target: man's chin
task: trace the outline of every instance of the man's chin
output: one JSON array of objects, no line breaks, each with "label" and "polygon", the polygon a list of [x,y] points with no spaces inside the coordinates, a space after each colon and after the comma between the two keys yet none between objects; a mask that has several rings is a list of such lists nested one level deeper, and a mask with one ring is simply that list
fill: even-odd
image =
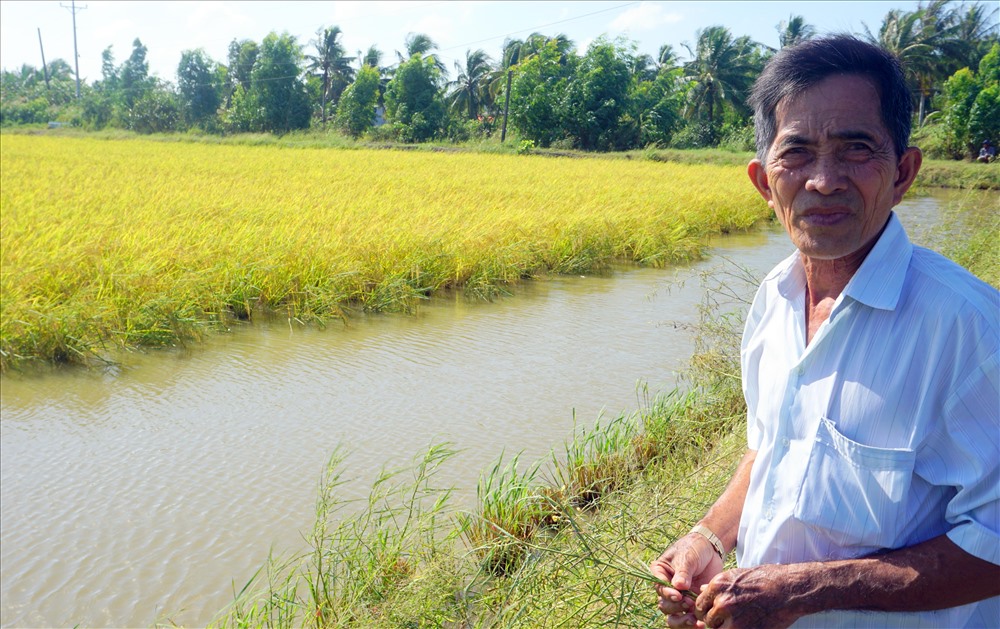
[{"label": "man's chin", "polygon": [[835,242],[821,239],[803,239],[795,243],[797,248],[801,254],[813,260],[833,261],[850,256],[859,250],[860,247],[840,241]]}]

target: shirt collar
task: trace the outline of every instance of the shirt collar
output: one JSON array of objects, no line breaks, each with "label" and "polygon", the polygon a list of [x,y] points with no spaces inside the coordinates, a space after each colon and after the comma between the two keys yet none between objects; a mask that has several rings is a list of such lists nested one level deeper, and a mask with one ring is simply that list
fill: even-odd
[{"label": "shirt collar", "polygon": [[886,226],[878,240],[844,290],[844,295],[873,308],[885,310],[894,310],[900,298],[913,250],[913,246],[896,214],[892,211]]},{"label": "shirt collar", "polygon": [[[913,250],[913,246],[896,214],[892,212],[885,227],[874,246],[843,291],[843,295],[873,308],[893,311],[899,300]],[[778,290],[787,299],[793,300],[799,297],[805,289],[806,278],[800,252],[796,251],[775,270]]]}]

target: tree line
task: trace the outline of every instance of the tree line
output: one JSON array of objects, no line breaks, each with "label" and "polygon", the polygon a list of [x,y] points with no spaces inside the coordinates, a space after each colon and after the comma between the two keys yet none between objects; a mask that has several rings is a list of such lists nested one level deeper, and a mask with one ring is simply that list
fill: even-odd
[{"label": "tree line", "polygon": [[[78,100],[71,65],[58,58],[40,69],[28,65],[2,73],[0,121],[4,126],[59,121],[89,129],[120,128],[146,133],[192,130],[222,134],[261,132],[281,134],[311,128],[331,129],[375,141],[418,142],[437,140],[464,141],[502,134],[504,121],[519,141],[529,146],[605,151],[648,147],[698,148],[720,146],[742,149],[752,148],[751,115],[744,101],[753,82],[775,50],[717,25],[700,30],[683,63],[671,44],[661,46],[656,57],[638,53],[636,44],[626,39],[599,38],[582,52],[565,36],[534,33],[523,39],[506,39],[495,59],[482,49],[470,50],[450,69],[440,60],[435,42],[424,34],[410,34],[392,60],[374,46],[351,57],[342,43],[340,27],[321,27],[310,41],[302,44],[293,35],[272,33],[259,42],[247,39],[231,41],[225,63],[214,60],[202,49],[182,51],[174,84],[149,75],[146,47],[136,38],[129,57],[118,64],[111,46],[103,51],[101,78],[83,86]],[[917,133],[932,156],[959,158],[971,155],[982,140],[1000,141],[1000,74],[997,9],[990,4],[933,0],[912,11],[888,11],[877,32],[865,28],[861,36],[900,56],[914,91]],[[793,14],[776,26],[781,48],[817,36],[817,29]]]}]

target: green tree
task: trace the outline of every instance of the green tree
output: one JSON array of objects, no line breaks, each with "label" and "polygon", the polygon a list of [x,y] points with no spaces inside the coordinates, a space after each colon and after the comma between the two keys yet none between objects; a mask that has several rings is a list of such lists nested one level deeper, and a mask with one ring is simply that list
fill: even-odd
[{"label": "green tree", "polygon": [[656,60],[657,71],[671,70],[677,66],[678,62],[678,57],[671,44],[662,44],[659,49]]},{"label": "green tree", "polygon": [[975,142],[981,142],[988,139],[995,145],[1000,139],[1000,86],[995,83],[979,91],[971,109],[968,127],[970,137]]},{"label": "green tree", "polygon": [[509,38],[504,41],[501,53],[501,59],[488,81],[490,100],[497,104],[504,102],[505,98],[504,92],[509,71],[521,63],[537,55],[543,48],[548,47],[555,50],[560,62],[564,66],[570,65],[575,59],[575,44],[565,35],[560,33],[550,38],[536,31],[523,40]]},{"label": "green tree", "polygon": [[227,63],[229,83],[229,91],[227,95],[227,106],[237,86],[241,86],[244,92],[248,92],[251,88],[251,76],[253,68],[259,53],[259,47],[257,43],[251,40],[244,40],[238,41],[234,39],[229,45]]},{"label": "green tree", "polygon": [[114,124],[122,124],[121,117],[123,106],[120,85],[120,70],[116,65],[112,45],[102,50],[101,79],[94,82],[93,87],[87,94],[82,96],[81,110],[81,120],[86,127],[93,129],[101,129]]},{"label": "green tree", "polygon": [[304,84],[300,77],[303,54],[295,37],[286,33],[278,35],[272,31],[262,42],[259,53],[251,71],[251,87],[252,99],[260,109],[261,122],[263,130],[284,133],[292,130],[308,128],[310,117],[309,103]]},{"label": "green tree", "polygon": [[974,68],[979,66],[981,60],[988,54],[1000,35],[1000,21],[998,17],[1000,10],[995,4],[987,5],[977,2],[964,6],[964,13],[960,10],[956,12],[953,36],[957,46],[951,51],[955,58],[956,67],[965,67]]},{"label": "green tree", "polygon": [[112,46],[109,46],[103,50],[101,55],[102,61],[101,69],[102,75],[101,84],[104,89],[113,90],[118,88],[119,72],[114,60],[114,56]]},{"label": "green tree", "polygon": [[688,96],[686,112],[688,118],[705,124],[708,142],[713,144],[717,141],[719,128],[726,106],[744,116],[747,112],[745,102],[753,82],[761,71],[762,58],[758,52],[758,46],[749,37],[743,36],[734,39],[729,29],[721,26],[712,26],[699,31],[695,50],[684,44],[693,59],[684,66],[686,80],[692,83]]},{"label": "green tree", "polygon": [[5,126],[10,125],[29,124],[42,122],[49,117],[49,104],[44,94],[45,88],[43,72],[28,64],[23,64],[20,68],[14,71],[4,70],[0,76],[0,124]]},{"label": "green tree", "polygon": [[661,70],[652,81],[642,81],[635,84],[630,92],[629,101],[630,116],[638,122],[638,146],[654,145],[664,147],[669,145],[674,134],[682,124],[681,112],[684,106],[685,95],[683,77],[683,71],[679,68]]},{"label": "green tree", "polygon": [[982,89],[976,97],[970,110],[968,127],[971,143],[980,143],[985,140],[989,140],[995,145],[1000,142],[1000,43],[994,43],[989,52],[984,56],[979,64],[978,80]]},{"label": "green tree", "polygon": [[629,66],[629,54],[624,48],[601,38],[589,46],[578,67],[569,80],[563,103],[563,126],[579,148],[586,150],[603,150],[622,149],[638,141],[638,124],[630,118],[630,125],[622,119],[627,110],[629,85],[633,75]]},{"label": "green tree", "polygon": [[945,149],[954,158],[973,157],[982,141],[987,140],[994,142],[1000,141],[1000,78],[1000,44],[996,43],[980,61],[977,74],[967,68],[963,68],[953,74],[944,84],[941,96],[937,101],[943,114],[941,123],[944,129]]},{"label": "green tree", "polygon": [[355,81],[345,90],[338,103],[336,117],[338,125],[351,136],[357,137],[369,130],[375,124],[375,111],[378,104],[381,76],[378,69],[365,64],[357,73]]},{"label": "green tree", "polygon": [[909,82],[915,93],[918,124],[922,124],[930,110],[928,106],[950,76],[963,67],[974,68],[997,37],[996,9],[988,9],[978,3],[957,6],[950,0],[931,0],[926,4],[921,3],[915,11],[891,10],[885,16],[876,35],[865,26],[865,36],[872,42],[891,52],[901,60]]},{"label": "green tree", "polygon": [[467,51],[464,65],[457,61],[454,63],[458,78],[448,84],[449,92],[448,101],[453,110],[470,119],[476,119],[484,105],[488,107],[491,103],[489,92],[489,83],[493,69],[491,59],[483,50]]},{"label": "green tree", "polygon": [[368,66],[377,70],[379,74],[379,100],[378,104],[384,106],[384,95],[389,82],[392,78],[393,72],[391,68],[382,65],[383,54],[375,45],[371,45],[363,54],[359,49],[358,56],[360,63],[360,67]]},{"label": "green tree", "polygon": [[803,17],[798,15],[790,15],[788,20],[782,20],[776,27],[779,34],[779,46],[783,48],[797,44],[815,37],[817,32],[815,27],[807,23]]},{"label": "green tree", "polygon": [[654,80],[659,70],[659,64],[651,55],[645,54],[635,54],[634,52],[625,56],[629,72],[634,81],[640,82]]},{"label": "green tree", "polygon": [[48,64],[49,81],[46,87],[46,96],[51,105],[67,105],[73,102],[75,95],[75,76],[72,68],[64,59],[56,58]]},{"label": "green tree", "polygon": [[46,82],[44,70],[25,64],[13,71],[3,70],[0,79],[0,123],[7,125],[42,123],[59,119],[68,108],[75,103],[75,78],[72,70],[63,59],[55,59],[48,63],[48,79]]},{"label": "green tree", "polygon": [[381,70],[382,66],[381,65],[383,54],[375,45],[371,45],[363,55],[360,50],[358,56],[361,67],[368,66]]},{"label": "green tree", "polygon": [[133,42],[133,49],[131,55],[122,65],[117,74],[118,89],[121,93],[121,101],[127,109],[131,109],[137,101],[141,100],[155,85],[155,81],[149,77],[148,70],[147,49],[137,37]]},{"label": "green tree", "polygon": [[971,149],[971,141],[968,124],[972,107],[981,88],[973,72],[967,68],[963,68],[951,76],[944,84],[942,95],[945,104],[942,109],[944,113],[943,122],[946,133],[946,148],[954,158],[958,158],[968,153]]},{"label": "green tree", "polygon": [[444,78],[448,72],[443,62],[435,55],[431,51],[435,50],[439,47],[428,35],[420,33],[408,33],[404,41],[405,54],[396,51],[400,64],[416,55],[429,59],[437,69],[440,76]]},{"label": "green tree", "polygon": [[136,101],[129,111],[128,123],[129,129],[142,134],[173,132],[178,129],[182,121],[183,116],[181,103],[176,95],[162,86],[157,86],[146,91],[140,99]]},{"label": "green tree", "polygon": [[322,78],[321,99],[321,119],[324,126],[327,121],[327,103],[331,101],[335,106],[341,95],[354,78],[354,71],[350,64],[354,61],[354,57],[347,57],[345,49],[338,39],[343,31],[337,26],[329,28],[322,28],[317,31],[317,38],[312,41],[316,53],[305,57],[307,61],[307,69],[315,73]]},{"label": "green tree", "polygon": [[218,66],[203,49],[182,51],[177,73],[178,81],[178,90],[185,120],[188,125],[197,125],[203,128],[211,127],[221,103],[221,86]]},{"label": "green tree", "polygon": [[536,53],[520,61],[513,69],[513,77],[511,85],[509,121],[512,126],[523,138],[545,147],[567,136],[563,123],[562,108],[569,81],[574,69],[574,56],[564,57],[556,41],[549,41]]},{"label": "green tree", "polygon": [[440,91],[441,76],[434,58],[415,53],[398,67],[388,85],[385,96],[387,114],[392,121],[400,126],[400,135],[403,140],[420,142],[434,138],[442,132],[446,116],[446,110]]},{"label": "green tree", "polygon": [[238,82],[230,98],[230,103],[221,113],[220,117],[223,128],[228,132],[233,133],[260,132],[265,130],[263,112],[257,100],[255,92],[246,90]]}]

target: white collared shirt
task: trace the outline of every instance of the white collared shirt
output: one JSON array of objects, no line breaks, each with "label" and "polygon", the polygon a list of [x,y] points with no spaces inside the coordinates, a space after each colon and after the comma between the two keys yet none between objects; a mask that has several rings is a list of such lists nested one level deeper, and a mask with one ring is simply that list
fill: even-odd
[{"label": "white collared shirt", "polygon": [[[748,406],[748,447],[757,451],[738,535],[737,558],[739,566],[853,558],[880,550],[907,547],[943,534],[972,555],[1000,565],[1000,293],[939,254],[912,245],[894,213],[882,234],[807,347],[806,343],[805,272],[798,251],[776,267],[763,281],[748,314],[741,353],[744,392]],[[794,627],[971,627],[1000,625],[1000,596],[975,604],[934,612],[913,613],[831,612],[804,617]]]}]

